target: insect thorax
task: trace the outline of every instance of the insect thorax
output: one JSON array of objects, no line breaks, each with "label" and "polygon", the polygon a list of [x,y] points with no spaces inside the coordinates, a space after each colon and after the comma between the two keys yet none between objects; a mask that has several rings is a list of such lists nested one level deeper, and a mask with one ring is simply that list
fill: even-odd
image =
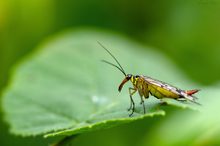
[{"label": "insect thorax", "polygon": [[136,86],[139,78],[140,76],[135,75],[137,76],[132,75],[131,78],[132,79],[130,79],[134,86]]}]

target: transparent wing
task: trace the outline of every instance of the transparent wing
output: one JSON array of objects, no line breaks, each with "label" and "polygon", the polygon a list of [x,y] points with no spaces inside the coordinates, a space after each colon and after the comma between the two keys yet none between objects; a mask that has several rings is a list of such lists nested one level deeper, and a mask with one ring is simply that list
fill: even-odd
[{"label": "transparent wing", "polygon": [[150,84],[154,85],[167,90],[174,93],[178,95],[183,95],[180,93],[184,92],[184,91],[176,87],[169,84],[155,79],[145,76],[142,77],[146,80],[144,81],[148,82]]}]

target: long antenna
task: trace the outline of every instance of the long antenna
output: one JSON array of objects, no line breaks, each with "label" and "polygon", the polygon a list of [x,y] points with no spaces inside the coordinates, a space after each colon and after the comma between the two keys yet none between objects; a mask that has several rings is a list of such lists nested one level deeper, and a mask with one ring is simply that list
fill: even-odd
[{"label": "long antenna", "polygon": [[119,67],[115,65],[114,64],[104,60],[101,60],[106,63],[116,67],[117,68],[126,76],[126,74],[123,68],[120,64],[119,62],[111,52],[98,41],[97,41],[100,46],[108,52],[117,63],[119,66]]},{"label": "long antenna", "polygon": [[126,76],[126,73],[120,68],[114,64],[109,62],[105,60],[101,60],[101,61],[113,66],[117,68]]}]

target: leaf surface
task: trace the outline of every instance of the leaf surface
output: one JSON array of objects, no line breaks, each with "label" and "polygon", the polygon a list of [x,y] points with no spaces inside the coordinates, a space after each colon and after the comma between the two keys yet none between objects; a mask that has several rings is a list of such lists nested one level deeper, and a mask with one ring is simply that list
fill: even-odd
[{"label": "leaf surface", "polygon": [[[106,51],[98,45],[97,41],[99,41],[111,51],[121,63],[127,73],[147,75],[180,87],[184,89],[189,89],[195,85],[191,83],[171,64],[169,60],[159,53],[154,51],[148,47],[144,47],[118,34],[106,33],[100,31],[82,30],[75,30],[62,33],[44,43],[38,48],[36,52],[24,59],[20,64],[15,67],[10,85],[6,89],[3,96],[3,107],[6,121],[10,124],[10,128],[12,133],[25,136],[30,136],[44,134],[45,137],[59,135],[71,135],[100,129],[104,129],[145,118],[146,117],[152,117],[156,115],[165,115],[165,111],[160,106],[160,100],[151,97],[145,101],[147,113],[143,114],[142,104],[140,105],[140,98],[137,93],[134,97],[136,105],[136,109],[133,117],[128,117],[129,113],[127,110],[130,104],[128,89],[131,83],[126,84],[119,95],[117,89],[124,77],[117,69],[105,64],[100,61],[102,59],[115,63]],[[166,100],[166,103],[180,107],[188,107],[192,105]]]}]

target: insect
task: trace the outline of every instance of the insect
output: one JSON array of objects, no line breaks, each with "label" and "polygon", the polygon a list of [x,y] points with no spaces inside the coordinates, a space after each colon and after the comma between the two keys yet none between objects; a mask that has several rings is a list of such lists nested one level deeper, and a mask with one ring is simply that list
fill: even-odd
[{"label": "insect", "polygon": [[194,103],[199,104],[196,100],[197,98],[192,95],[196,93],[200,90],[195,89],[193,90],[183,90],[171,85],[161,81],[152,78],[147,76],[142,75],[138,75],[126,74],[124,70],[119,62],[111,52],[99,42],[98,42],[101,47],[105,49],[110,56],[115,60],[118,65],[118,66],[112,63],[105,60],[102,60],[103,62],[115,67],[121,72],[123,73],[125,77],[122,81],[118,88],[119,93],[121,91],[125,83],[129,82],[130,80],[133,85],[134,86],[129,88],[130,102],[130,106],[127,110],[132,112],[128,116],[132,116],[135,110],[135,104],[133,99],[132,97],[138,90],[141,100],[140,104],[144,105],[143,106],[144,113],[146,113],[145,105],[143,100],[149,98],[149,94],[157,98],[158,99],[167,98],[171,98],[180,101],[190,101]]}]

